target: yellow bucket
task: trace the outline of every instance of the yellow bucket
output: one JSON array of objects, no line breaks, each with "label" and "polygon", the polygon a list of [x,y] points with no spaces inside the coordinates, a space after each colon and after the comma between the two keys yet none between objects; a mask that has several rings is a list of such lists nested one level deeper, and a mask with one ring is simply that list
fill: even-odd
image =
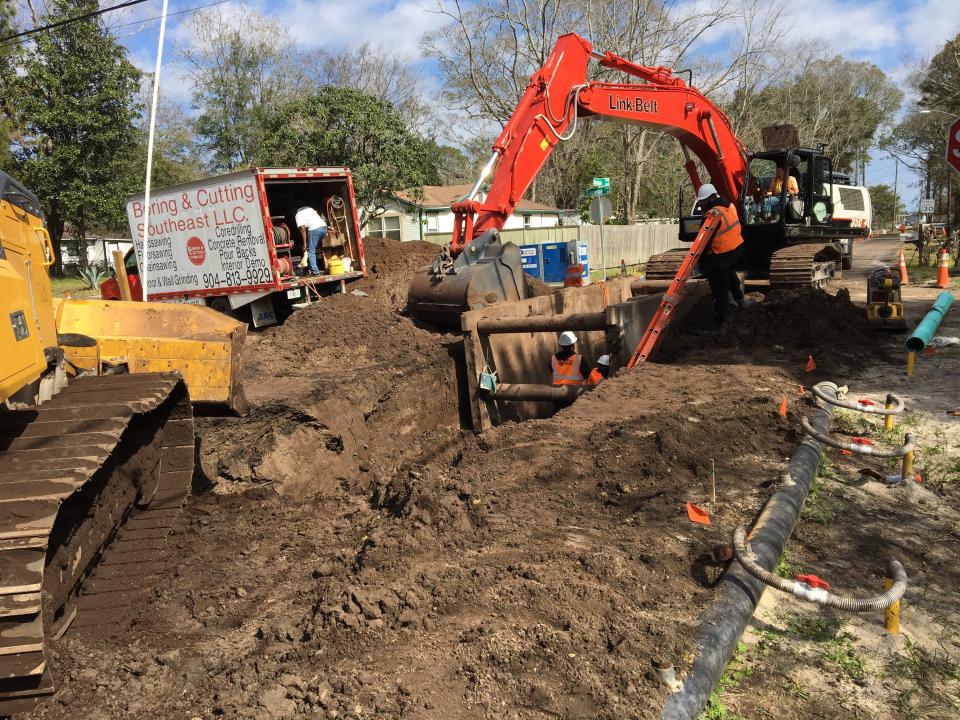
[{"label": "yellow bucket", "polygon": [[344,265],[342,260],[337,256],[333,256],[328,261],[327,266],[328,274],[333,275],[340,275],[344,273]]}]

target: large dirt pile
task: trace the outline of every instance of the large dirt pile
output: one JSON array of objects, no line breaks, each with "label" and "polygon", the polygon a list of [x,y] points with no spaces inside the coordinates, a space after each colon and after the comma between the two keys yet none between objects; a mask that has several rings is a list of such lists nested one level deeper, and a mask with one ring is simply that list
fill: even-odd
[{"label": "large dirt pile", "polygon": [[459,337],[429,332],[401,313],[410,278],[437,250],[427,243],[405,243],[371,238],[366,241],[370,274],[365,280],[348,286],[348,293],[330,296],[296,312],[283,324],[249,336],[245,350],[246,388],[254,407],[248,418],[203,419],[199,436],[201,465],[210,479],[274,484],[278,492],[306,495],[328,491],[342,481],[351,482],[372,469],[389,468],[402,456],[435,434],[457,433],[460,423],[456,357],[463,352]]},{"label": "large dirt pile", "polygon": [[416,241],[403,243],[388,239],[369,237],[363,239],[368,273],[368,277],[351,286],[365,291],[398,310],[405,306],[410,281],[416,272],[433,261],[440,250],[440,246],[428,242]]},{"label": "large dirt pile", "polygon": [[[37,711],[35,717],[158,717],[181,716],[257,718],[529,718],[537,717],[656,718],[665,690],[655,679],[653,661],[667,660],[682,670],[689,666],[689,636],[729,555],[725,547],[734,526],[750,518],[769,492],[760,485],[775,478],[792,441],[773,416],[785,378],[769,376],[758,382],[749,368],[649,366],[643,373],[622,373],[550,420],[506,425],[484,434],[412,449],[395,469],[371,471],[361,483],[340,483],[303,505],[281,501],[271,493],[224,499],[198,498],[188,511],[189,527],[175,539],[182,570],[158,591],[133,632],[117,638],[74,636],[61,645],[56,666],[70,678],[66,706],[52,702]],[[684,509],[687,500],[704,504],[713,519],[710,527],[690,524]],[[718,503],[706,503],[711,459],[715,460]]]},{"label": "large dirt pile", "polygon": [[835,295],[811,288],[775,290],[765,295],[751,294],[758,301],[755,306],[741,311],[732,306],[728,315],[730,328],[727,336],[721,338],[703,335],[703,331],[713,327],[712,302],[708,296],[696,304],[685,320],[683,332],[673,332],[661,358],[670,361],[683,356],[697,359],[735,354],[749,356],[752,361],[784,363],[802,370],[808,357],[812,354],[821,373],[846,373],[860,370],[875,362],[889,359],[892,347],[890,334],[869,326],[863,309],[851,302],[849,292],[842,288]]}]

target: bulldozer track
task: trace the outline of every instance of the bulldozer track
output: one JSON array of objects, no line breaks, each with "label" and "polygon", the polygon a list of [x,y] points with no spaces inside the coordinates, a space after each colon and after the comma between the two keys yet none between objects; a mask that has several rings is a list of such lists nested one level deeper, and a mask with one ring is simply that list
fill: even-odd
[{"label": "bulldozer track", "polygon": [[140,374],[79,378],[43,406],[0,413],[0,716],[23,711],[55,690],[45,648],[48,639],[61,636],[74,622],[83,625],[116,624],[137,608],[145,593],[151,589],[165,541],[190,490],[194,460],[193,418],[189,397],[183,381],[176,374]]}]

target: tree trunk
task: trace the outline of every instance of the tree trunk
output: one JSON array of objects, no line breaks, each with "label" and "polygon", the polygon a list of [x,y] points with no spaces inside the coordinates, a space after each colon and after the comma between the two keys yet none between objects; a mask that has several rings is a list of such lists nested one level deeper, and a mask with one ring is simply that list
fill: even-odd
[{"label": "tree trunk", "polygon": [[54,252],[54,275],[62,278],[63,274],[62,249],[61,246],[64,227],[64,221],[59,215],[57,209],[51,209],[47,219],[47,228],[51,238],[51,242]]}]

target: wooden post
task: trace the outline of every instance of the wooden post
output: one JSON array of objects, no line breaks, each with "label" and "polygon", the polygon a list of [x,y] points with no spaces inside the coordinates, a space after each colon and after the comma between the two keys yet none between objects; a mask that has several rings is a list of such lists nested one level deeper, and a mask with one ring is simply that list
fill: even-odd
[{"label": "wooden post", "polygon": [[129,281],[126,271],[124,261],[124,253],[120,250],[114,250],[112,254],[116,275],[118,281],[121,299],[125,301],[132,301],[132,296]]}]

